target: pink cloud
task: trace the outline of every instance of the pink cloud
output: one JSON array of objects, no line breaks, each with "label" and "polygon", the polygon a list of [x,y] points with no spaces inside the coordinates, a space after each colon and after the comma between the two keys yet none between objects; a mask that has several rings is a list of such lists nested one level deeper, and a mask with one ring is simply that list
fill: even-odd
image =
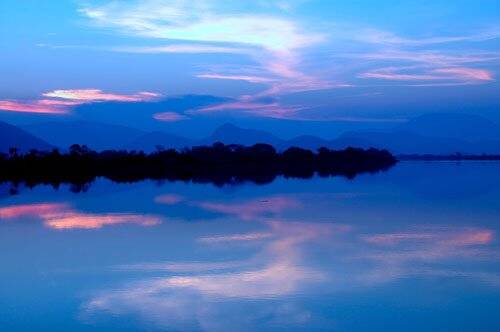
[{"label": "pink cloud", "polygon": [[166,112],[162,113],[158,113],[153,115],[153,118],[160,121],[170,122],[174,122],[186,120],[189,120],[189,117],[183,115],[175,112]]},{"label": "pink cloud", "polygon": [[266,239],[273,236],[273,234],[271,233],[251,233],[247,234],[236,234],[225,236],[220,236],[206,237],[200,238],[200,242],[209,243],[229,242],[252,241]]},{"label": "pink cloud", "polygon": [[441,241],[442,244],[453,246],[468,246],[481,245],[488,244],[492,242],[494,237],[494,233],[489,230],[477,230],[472,229],[454,234],[448,238]]},{"label": "pink cloud", "polygon": [[435,236],[434,234],[424,233],[392,233],[394,234],[389,234],[369,236],[364,237],[364,241],[375,244],[392,245],[396,244],[402,241],[413,240],[426,240],[434,238]]},{"label": "pink cloud", "polygon": [[470,228],[459,229],[461,228],[452,231],[448,230],[431,230],[427,232],[411,233],[394,233],[377,235],[365,236],[361,238],[366,242],[379,245],[395,245],[400,244],[403,242],[420,241],[429,242],[439,246],[454,247],[480,245],[491,243],[494,237],[494,233],[490,230],[486,230]]},{"label": "pink cloud", "polygon": [[156,98],[160,97],[161,95],[156,93],[148,92],[140,92],[135,94],[129,95],[125,95],[106,93],[99,89],[81,89],[79,90],[55,90],[51,92],[44,93],[43,96],[47,97],[65,99],[76,101],[87,102],[102,102],[106,101],[129,102],[136,102],[149,101]]},{"label": "pink cloud", "polygon": [[483,81],[492,81],[494,80],[490,71],[480,69],[462,68],[446,68],[444,69],[437,69],[433,71],[437,73],[449,74],[456,77],[458,79],[460,78],[464,80]]},{"label": "pink cloud", "polygon": [[303,119],[295,113],[305,109],[303,106],[283,106],[276,102],[269,103],[259,102],[255,102],[246,98],[248,96],[242,96],[239,101],[235,102],[225,103],[212,106],[209,106],[198,109],[188,111],[189,114],[219,111],[225,111],[240,110],[246,113],[264,117],[283,119]]},{"label": "pink cloud", "polygon": [[5,111],[28,113],[51,114],[66,114],[69,112],[60,106],[60,104],[54,105],[49,105],[45,103],[41,103],[37,101],[31,102],[25,102],[4,100],[0,100],[0,110]]},{"label": "pink cloud", "polygon": [[45,97],[54,98],[52,99],[43,99],[31,101],[20,101],[0,100],[0,110],[7,111],[31,113],[52,114],[68,114],[70,107],[88,103],[107,102],[111,101],[122,102],[145,102],[152,101],[162,96],[160,94],[149,92],[141,92],[131,95],[124,95],[104,93],[98,89],[85,89],[81,90],[56,90],[42,94]]},{"label": "pink cloud", "polygon": [[357,77],[364,78],[371,78],[391,80],[434,80],[441,79],[441,77],[434,76],[430,75],[414,74],[406,74],[386,73],[372,72],[368,72],[366,73],[361,74]]},{"label": "pink cloud", "polygon": [[[453,67],[447,68],[427,69],[422,72],[412,73],[402,73],[403,70],[411,69],[414,71],[425,69],[418,66],[411,67],[390,67],[377,69],[358,75],[361,78],[370,78],[390,80],[409,81],[443,81],[443,83],[421,84],[424,85],[444,86],[451,85],[459,85],[476,84],[482,82],[494,80],[490,72],[482,69],[462,68]],[[456,82],[449,83],[449,81],[454,81]]]},{"label": "pink cloud", "polygon": [[276,81],[270,78],[257,76],[241,75],[231,75],[209,74],[199,74],[201,75],[197,75],[197,77],[202,78],[218,79],[229,80],[240,80],[247,81],[253,83],[269,83],[274,81]]},{"label": "pink cloud", "polygon": [[38,103],[44,105],[53,105],[72,106],[80,105],[83,103],[80,101],[73,101],[57,100],[45,99],[41,99],[43,100],[39,100]]},{"label": "pink cloud", "polygon": [[399,60],[410,62],[430,64],[436,66],[455,66],[460,64],[486,62],[499,60],[500,56],[488,54],[487,55],[481,54],[474,54],[457,56],[453,55],[442,54],[435,51],[416,51],[412,52],[398,51],[391,51],[389,52],[373,53],[357,55],[351,55],[359,58],[373,60],[386,60],[390,61]]}]

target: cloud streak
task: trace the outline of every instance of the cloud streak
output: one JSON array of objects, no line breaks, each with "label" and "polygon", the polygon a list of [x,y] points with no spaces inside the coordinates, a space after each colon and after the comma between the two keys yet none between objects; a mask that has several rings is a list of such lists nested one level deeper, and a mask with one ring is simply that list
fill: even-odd
[{"label": "cloud streak", "polygon": [[[301,51],[323,41],[325,37],[321,34],[308,32],[295,21],[281,16],[235,12],[227,12],[227,7],[215,2],[174,1],[169,3],[150,0],[132,4],[110,3],[100,6],[83,5],[79,11],[90,20],[92,24],[102,27],[115,29],[123,33],[144,37],[174,41],[182,41],[184,44],[173,44],[157,47],[117,47],[115,51],[146,53],[227,53],[245,55],[259,64],[259,71],[254,75],[249,75],[242,71],[230,73],[222,71],[196,75],[200,78],[211,79],[238,80],[265,85],[265,90],[253,96],[239,96],[239,105],[220,105],[220,108],[204,108],[199,112],[208,112],[221,110],[243,112],[262,117],[283,118],[300,118],[295,114],[307,109],[303,106],[298,107],[281,105],[277,100],[268,105],[259,104],[259,99],[266,97],[275,98],[279,96],[299,92],[333,88],[331,83],[314,75],[307,74],[301,70]],[[155,115],[156,120],[169,121],[171,114]],[[291,8],[283,2],[279,2],[278,8]]]},{"label": "cloud streak", "polygon": [[139,92],[135,94],[129,95],[106,93],[99,89],[78,89],[76,90],[56,90],[41,94],[47,98],[32,101],[4,100],[0,100],[0,111],[6,111],[28,113],[51,114],[61,115],[62,114],[69,114],[72,107],[84,104],[100,103],[105,102],[150,102],[158,99],[162,95],[151,92]]}]

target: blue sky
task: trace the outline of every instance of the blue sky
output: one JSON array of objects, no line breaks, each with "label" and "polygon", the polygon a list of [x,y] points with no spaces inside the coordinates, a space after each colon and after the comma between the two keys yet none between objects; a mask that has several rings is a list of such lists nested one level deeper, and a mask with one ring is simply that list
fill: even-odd
[{"label": "blue sky", "polygon": [[[173,0],[112,1],[108,0],[68,0],[48,1],[3,1],[0,5],[0,42],[2,46],[0,93],[0,119],[20,124],[56,120],[92,119],[152,129],[212,128],[216,124],[229,121],[254,127],[279,128],[285,134],[298,133],[300,128],[354,127],[393,125],[420,114],[439,111],[475,113],[499,122],[500,94],[500,3],[496,1],[395,1],[275,0],[263,1]],[[184,98],[182,106],[171,107],[171,98]],[[110,107],[124,109],[123,114],[107,113]],[[194,95],[216,96],[205,100]]]}]

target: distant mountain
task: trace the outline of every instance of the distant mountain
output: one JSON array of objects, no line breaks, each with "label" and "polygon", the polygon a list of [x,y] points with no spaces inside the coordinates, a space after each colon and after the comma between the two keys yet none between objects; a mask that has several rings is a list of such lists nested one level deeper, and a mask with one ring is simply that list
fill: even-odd
[{"label": "distant mountain", "polygon": [[316,151],[320,147],[328,147],[330,144],[330,142],[322,138],[316,136],[308,135],[303,135],[305,136],[300,136],[293,139],[289,140],[283,142],[277,146],[278,150],[285,150],[291,147],[299,147],[304,149],[308,149],[312,151]]},{"label": "distant mountain", "polygon": [[276,146],[280,145],[283,141],[283,140],[267,132],[259,130],[248,129],[244,129],[231,124],[224,124],[215,130],[213,134],[209,137],[205,139],[200,142],[201,144],[208,145],[212,144],[216,142],[222,142],[228,144],[233,144],[252,145],[258,143],[264,143]]},{"label": "distant mountain", "polygon": [[190,147],[196,145],[197,142],[194,140],[164,132],[156,131],[158,132],[152,132],[140,137],[137,139],[121,147],[122,148],[128,150],[135,150],[139,151],[152,152],[156,150],[157,146],[161,146],[167,149],[172,148],[177,149],[181,149],[185,147]]},{"label": "distant mountain", "polygon": [[391,132],[348,132],[343,134],[341,138],[352,140],[362,140],[369,142],[369,146],[361,144],[352,145],[365,148],[372,147],[388,150],[395,154],[449,154],[460,153],[467,154],[500,153],[500,140],[480,141],[472,142],[460,139],[445,137],[435,137],[425,136],[412,132],[395,131]]},{"label": "distant mountain", "polygon": [[[431,113],[416,118],[392,128],[378,131],[350,131],[333,140],[326,140],[320,137],[309,135],[300,136],[289,140],[282,139],[266,131],[242,128],[231,124],[225,124],[219,127],[206,139],[196,140],[160,131],[147,133],[136,129],[115,125],[87,121],[55,122],[23,127],[48,143],[38,140],[51,148],[50,144],[66,149],[73,143],[84,144],[95,150],[114,149],[143,150],[147,152],[155,151],[158,145],[168,148],[180,149],[197,145],[210,145],[216,142],[222,142],[226,144],[240,144],[249,146],[258,143],[266,143],[274,146],[279,150],[285,150],[291,146],[295,146],[312,150],[325,146],[331,149],[343,149],[351,146],[355,147],[387,149],[395,154],[452,154],[458,152],[465,154],[500,154],[500,125],[475,115],[447,113]],[[8,144],[4,142],[12,136],[3,130],[3,145],[21,144],[15,139]],[[34,144],[25,144],[24,146],[41,146]]]},{"label": "distant mountain", "polygon": [[458,152],[465,154],[500,153],[500,125],[478,116],[465,114],[445,113],[430,113],[418,117],[391,129],[383,131],[352,131],[344,133],[339,139],[353,141],[352,145],[365,148],[370,146],[387,149],[396,154],[453,154]]},{"label": "distant mountain", "polygon": [[38,138],[22,129],[19,128],[2,121],[0,121],[0,152],[8,152],[9,148],[18,148],[22,152],[26,152],[32,149],[36,149],[42,151],[46,151],[51,150],[55,147],[48,143]]},{"label": "distant mountain", "polygon": [[[346,132],[341,137],[345,139],[356,140],[363,140],[375,148],[386,149],[396,154],[400,154],[404,153],[413,154],[427,153],[432,154],[443,154],[454,153],[464,148],[466,144],[466,141],[449,138],[437,138],[420,135],[413,132],[393,131],[395,132]],[[365,148],[368,146],[358,146]]]},{"label": "distant mountain", "polygon": [[[333,149],[344,149],[350,146],[354,147],[387,149],[396,154],[452,154],[458,152],[466,154],[500,153],[500,139],[494,138],[500,135],[500,130],[495,130],[499,125],[479,117],[460,114],[435,113],[421,116],[399,126],[383,131],[350,131],[333,140],[329,141],[319,137],[310,135],[299,136],[290,140],[284,140],[265,131],[241,128],[231,124],[226,124],[216,129],[211,136],[201,141],[197,141],[161,132],[151,133],[127,146],[128,149],[152,151],[159,145],[166,147],[181,148],[185,146],[202,145],[210,145],[216,142],[222,142],[226,144],[233,144],[252,145],[258,143],[265,143],[273,145],[279,150],[285,150],[292,146],[314,150],[323,146]],[[460,137],[460,133],[464,133],[468,139]],[[482,128],[478,131],[475,126]],[[429,123],[428,128],[425,123]]]},{"label": "distant mountain", "polygon": [[[379,144],[369,140],[370,139],[365,137],[359,136],[360,137],[346,135],[342,135],[342,136],[330,141],[327,147],[334,150],[341,150],[350,147],[368,148],[375,147],[379,146]],[[381,146],[380,148],[385,148]]]},{"label": "distant mountain", "polygon": [[420,135],[431,137],[442,137],[453,138],[468,141],[495,140],[500,140],[500,125],[479,116],[466,114],[452,113],[429,113],[415,118],[396,127],[393,131],[409,132],[413,132]]},{"label": "distant mountain", "polygon": [[56,146],[66,149],[73,144],[87,145],[90,148],[99,151],[107,149],[121,149],[125,143],[133,141],[146,134],[146,132],[131,128],[118,125],[95,122],[87,121],[71,121],[69,122],[51,122],[23,127],[24,129],[33,134]]}]

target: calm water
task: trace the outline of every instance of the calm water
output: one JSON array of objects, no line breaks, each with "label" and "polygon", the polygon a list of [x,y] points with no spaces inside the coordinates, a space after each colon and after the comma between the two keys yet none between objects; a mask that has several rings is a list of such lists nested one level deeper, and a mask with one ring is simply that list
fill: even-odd
[{"label": "calm water", "polygon": [[263,186],[251,184],[218,188],[210,184],[158,183],[115,184],[104,180],[95,182],[87,193],[74,194],[65,185],[57,190],[41,186],[8,196],[9,186],[0,186],[0,331],[305,331],[324,330],[347,331],[500,331],[500,163],[403,162],[385,173],[358,176],[353,181],[342,178],[299,180],[280,179]]}]

